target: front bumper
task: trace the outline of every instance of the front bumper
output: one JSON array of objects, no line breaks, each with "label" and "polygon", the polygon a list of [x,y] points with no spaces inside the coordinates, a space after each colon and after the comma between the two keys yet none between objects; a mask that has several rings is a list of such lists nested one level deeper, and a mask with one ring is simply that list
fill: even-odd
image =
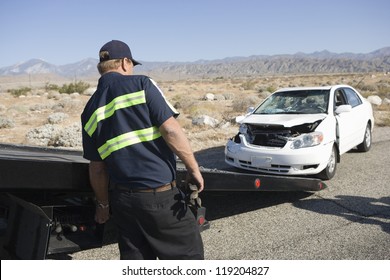
[{"label": "front bumper", "polygon": [[290,148],[291,141],[289,142],[282,148],[267,147],[248,144],[244,136],[240,134],[241,143],[237,143],[232,140],[229,140],[225,148],[225,162],[230,165],[243,169],[262,172],[272,174],[297,175],[305,175],[318,174],[327,166],[332,150],[333,142],[312,147],[297,149],[294,150]]}]

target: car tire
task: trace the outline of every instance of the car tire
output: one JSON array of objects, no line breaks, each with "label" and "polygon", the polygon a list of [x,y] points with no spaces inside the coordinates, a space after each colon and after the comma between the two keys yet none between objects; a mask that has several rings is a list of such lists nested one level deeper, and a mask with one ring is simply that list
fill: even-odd
[{"label": "car tire", "polygon": [[319,178],[323,180],[329,180],[333,178],[336,172],[337,166],[337,150],[335,146],[333,146],[331,154],[327,165],[325,169],[321,171],[318,175],[318,179]]},{"label": "car tire", "polygon": [[367,152],[370,150],[372,143],[372,139],[371,126],[372,125],[368,124],[367,125],[364,136],[363,142],[357,146],[358,151],[361,152]]}]

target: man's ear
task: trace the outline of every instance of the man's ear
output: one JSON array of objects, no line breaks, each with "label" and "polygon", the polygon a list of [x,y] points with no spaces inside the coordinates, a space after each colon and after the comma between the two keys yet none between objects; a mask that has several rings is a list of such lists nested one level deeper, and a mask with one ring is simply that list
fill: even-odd
[{"label": "man's ear", "polygon": [[121,68],[124,72],[128,72],[126,70],[126,64],[125,66],[126,62],[126,58],[122,58],[124,59],[121,59]]}]

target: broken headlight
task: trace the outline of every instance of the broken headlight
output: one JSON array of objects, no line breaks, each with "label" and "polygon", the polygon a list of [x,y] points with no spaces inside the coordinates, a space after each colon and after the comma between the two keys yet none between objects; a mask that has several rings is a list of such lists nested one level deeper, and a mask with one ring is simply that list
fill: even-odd
[{"label": "broken headlight", "polygon": [[239,128],[239,133],[241,134],[245,134],[243,135],[247,134],[248,130],[248,126],[245,124],[241,124]]},{"label": "broken headlight", "polygon": [[244,136],[245,138],[248,143],[252,143],[254,140],[254,136],[252,134],[250,127],[246,124],[241,124],[239,128],[239,134],[245,135]]},{"label": "broken headlight", "polygon": [[313,132],[311,133],[303,134],[297,137],[292,139],[293,141],[291,144],[291,149],[298,149],[302,148],[311,147],[318,145],[323,141],[323,133],[319,132]]}]

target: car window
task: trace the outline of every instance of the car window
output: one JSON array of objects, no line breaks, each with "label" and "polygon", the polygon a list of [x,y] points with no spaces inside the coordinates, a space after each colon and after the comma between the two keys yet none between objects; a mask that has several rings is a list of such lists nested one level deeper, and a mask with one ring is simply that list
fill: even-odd
[{"label": "car window", "polygon": [[307,90],[285,91],[277,92],[273,94],[262,103],[254,112],[254,114],[315,114],[326,113],[327,111],[329,99],[329,90]]},{"label": "car window", "polygon": [[339,89],[335,91],[335,107],[342,105],[344,105],[348,104],[344,95],[343,91],[340,89]]},{"label": "car window", "polygon": [[350,105],[353,107],[355,107],[363,103],[359,97],[356,92],[349,88],[345,88],[344,91],[345,92],[348,103]]}]

